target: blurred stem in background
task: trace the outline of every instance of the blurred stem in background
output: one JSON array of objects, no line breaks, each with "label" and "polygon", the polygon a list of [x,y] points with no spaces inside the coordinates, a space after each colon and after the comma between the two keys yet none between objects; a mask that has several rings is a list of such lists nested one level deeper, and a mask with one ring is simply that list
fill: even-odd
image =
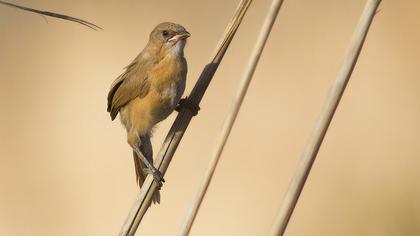
[{"label": "blurred stem in background", "polygon": [[192,202],[188,212],[180,235],[185,236],[189,234],[208,188],[212,179],[213,175],[226,143],[235,122],[253,76],[266,43],[283,2],[283,0],[273,0],[267,14],[254,47],[242,79],[239,84],[237,93],[235,97],[232,105],[227,115],[221,131],[214,148],[211,154],[209,163],[207,169],[199,186],[196,194]]},{"label": "blurred stem in background", "polygon": [[47,16],[61,19],[74,22],[85,26],[90,28],[94,30],[102,29],[102,28],[90,22],[77,18],[70,16],[52,12],[40,10],[35,9],[7,2],[3,1],[0,0],[0,4],[13,8],[38,14],[42,15],[43,16]]},{"label": "blurred stem in background", "polygon": [[381,0],[369,0],[366,5],[352,38],[350,44],[336,78],[331,88],[328,96],[320,113],[318,120],[315,125],[314,129],[302,155],[300,162],[290,183],[278,214],[275,219],[271,231],[270,236],[280,236],[284,234],[291,216],[296,206],[298,200],[311,169],[327,131],[348,82],[350,78],[359,56],[368,31]]}]

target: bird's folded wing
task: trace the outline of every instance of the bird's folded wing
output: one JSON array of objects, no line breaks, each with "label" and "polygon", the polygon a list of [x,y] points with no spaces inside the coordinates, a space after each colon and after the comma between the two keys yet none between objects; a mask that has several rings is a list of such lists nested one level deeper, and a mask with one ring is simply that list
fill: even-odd
[{"label": "bird's folded wing", "polygon": [[113,121],[118,113],[121,107],[122,107],[132,100],[137,97],[143,97],[147,95],[149,91],[150,87],[150,82],[148,79],[148,74],[150,70],[154,64],[153,60],[142,59],[141,53],[130,65],[126,67],[126,71],[122,74],[114,81],[108,94],[108,105],[107,110],[110,114]]}]

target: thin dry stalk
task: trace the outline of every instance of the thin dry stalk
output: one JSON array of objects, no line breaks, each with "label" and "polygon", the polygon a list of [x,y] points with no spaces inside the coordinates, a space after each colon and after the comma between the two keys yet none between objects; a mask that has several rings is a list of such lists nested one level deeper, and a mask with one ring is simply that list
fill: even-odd
[{"label": "thin dry stalk", "polygon": [[[240,24],[244,16],[252,1],[253,0],[241,0],[241,1],[231,22],[225,34],[223,39],[219,45],[211,62],[205,66],[188,99],[189,103],[197,108],[222,59]],[[179,113],[174,122],[158,154],[154,165],[159,168],[160,172],[164,175],[181,140],[194,114],[194,109],[182,109]],[[151,203],[151,199],[158,187],[152,176],[148,175],[140,190],[140,192],[132,207],[130,212],[121,230],[119,235],[124,236],[133,236]]]},{"label": "thin dry stalk", "polygon": [[326,133],[330,123],[344,91],[352,73],[365,40],[368,30],[372,22],[373,18],[381,0],[369,0],[362,14],[346,55],[340,69],[329,93],[314,129],[311,137],[308,142],[294,176],[284,197],[282,205],[276,217],[270,233],[271,236],[278,236],[283,235],[285,231],[290,218],[296,205],[310,171]]},{"label": "thin dry stalk", "polygon": [[39,10],[15,4],[3,1],[0,1],[0,4],[10,7],[30,12],[42,15],[43,16],[47,16],[61,19],[74,22],[85,26],[90,28],[94,30],[102,29],[102,28],[90,22],[81,19],[66,15],[56,13],[52,12]]},{"label": "thin dry stalk", "polygon": [[242,104],[248,88],[251,81],[259,60],[272,28],[282,4],[283,0],[273,0],[261,29],[261,30],[254,47],[244,74],[233,102],[225,120],[220,134],[216,142],[215,148],[214,148],[206,171],[189,210],[180,235],[183,236],[187,236],[190,231],[207,190],[213,176],[216,167],[233,126]]}]

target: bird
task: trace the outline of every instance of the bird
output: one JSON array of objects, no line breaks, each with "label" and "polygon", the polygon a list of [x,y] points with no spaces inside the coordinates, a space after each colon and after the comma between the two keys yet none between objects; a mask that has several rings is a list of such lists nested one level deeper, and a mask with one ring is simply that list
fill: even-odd
[{"label": "bird", "polygon": [[[188,67],[187,62],[184,56],[184,49],[190,34],[184,27],[179,24],[169,22],[165,22],[157,25],[150,34],[148,43],[145,47],[131,63],[127,66],[122,74],[116,78],[112,84],[107,97],[107,109],[113,121],[119,113],[121,122],[125,128],[127,133],[127,141],[133,151],[134,163],[137,183],[141,187],[147,175],[152,174],[160,189],[164,180],[160,171],[153,166],[153,150],[151,142],[151,138],[153,130],[156,124],[167,118],[174,110],[180,101],[186,86],[186,79]],[[160,194],[158,190],[153,197],[153,203],[160,203]]]}]

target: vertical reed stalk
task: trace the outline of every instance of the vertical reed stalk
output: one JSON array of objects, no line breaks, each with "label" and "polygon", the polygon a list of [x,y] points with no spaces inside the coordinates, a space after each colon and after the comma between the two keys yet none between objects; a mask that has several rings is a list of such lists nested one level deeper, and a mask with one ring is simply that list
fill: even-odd
[{"label": "vertical reed stalk", "polygon": [[225,120],[220,134],[218,138],[214,149],[210,157],[210,161],[202,181],[197,190],[196,194],[189,210],[180,235],[183,236],[187,236],[191,229],[197,214],[207,190],[223,150],[239,111],[254,73],[263,50],[282,4],[283,0],[273,0],[261,29],[261,30],[254,47],[244,74],[239,86],[237,93]]},{"label": "vertical reed stalk", "polygon": [[289,187],[283,200],[282,205],[274,221],[270,234],[272,236],[278,236],[283,235],[285,231],[290,218],[296,205],[310,171],[326,133],[344,91],[352,73],[363,45],[369,28],[372,22],[373,18],[381,0],[369,0],[366,5],[352,39],[348,50],[340,68],[327,98],[325,102],[311,136],[303,153],[301,159],[294,176],[290,183]]}]

